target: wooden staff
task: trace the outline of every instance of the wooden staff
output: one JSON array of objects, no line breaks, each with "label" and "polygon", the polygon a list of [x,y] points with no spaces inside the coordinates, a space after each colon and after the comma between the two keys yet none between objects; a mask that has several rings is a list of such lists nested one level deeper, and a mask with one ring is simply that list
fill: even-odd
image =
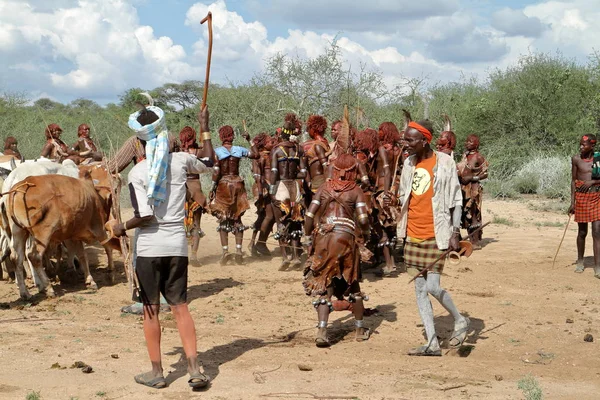
[{"label": "wooden staff", "polygon": [[554,268],[556,260],[565,237],[569,224],[571,220],[572,214],[569,214],[567,223],[564,230],[562,237],[560,242],[553,260],[552,268]]},{"label": "wooden staff", "polygon": [[[427,266],[420,270],[418,274],[411,279],[408,283],[410,283],[420,276],[421,276],[429,270],[440,260],[447,256],[453,250],[449,249],[448,249],[445,251],[437,258],[431,263]],[[486,226],[490,224],[492,222],[487,222],[469,234],[468,233],[467,239],[470,239],[474,234],[479,232],[480,231]]]},{"label": "wooden staff", "polygon": [[[130,251],[129,241],[126,235],[119,237],[119,241],[122,255],[124,259],[124,268],[131,294],[139,290],[139,286],[137,283],[137,279],[133,270],[132,255]],[[102,163],[109,175],[110,190],[112,199],[111,206],[113,216],[119,224],[123,222],[122,221],[120,206],[120,183],[116,188],[113,179],[113,175],[109,169],[107,159],[103,158]],[[115,167],[115,175],[118,176],[118,173]],[[111,238],[114,236],[111,230],[110,234]],[[115,277],[111,275],[111,282]]]},{"label": "wooden staff", "polygon": [[200,24],[204,24],[204,22],[208,21],[208,29],[209,37],[208,52],[206,72],[204,87],[201,109],[202,111],[206,106],[209,82],[210,71],[212,51],[213,36],[212,23],[212,13],[209,11],[206,17],[201,20]]}]

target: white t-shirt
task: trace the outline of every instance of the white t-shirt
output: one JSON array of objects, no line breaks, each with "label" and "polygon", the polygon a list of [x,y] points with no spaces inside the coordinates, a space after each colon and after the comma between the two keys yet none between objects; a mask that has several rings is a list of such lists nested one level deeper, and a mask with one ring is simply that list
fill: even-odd
[{"label": "white t-shirt", "polygon": [[212,171],[193,155],[181,152],[170,154],[170,160],[167,172],[167,200],[156,207],[152,207],[147,197],[147,185],[148,173],[146,160],[141,161],[132,168],[128,176],[130,194],[135,217],[156,216],[149,223],[139,228],[139,233],[137,237],[136,250],[137,255],[143,257],[158,257],[179,256],[188,257],[187,240],[184,226],[187,174],[200,174]]}]

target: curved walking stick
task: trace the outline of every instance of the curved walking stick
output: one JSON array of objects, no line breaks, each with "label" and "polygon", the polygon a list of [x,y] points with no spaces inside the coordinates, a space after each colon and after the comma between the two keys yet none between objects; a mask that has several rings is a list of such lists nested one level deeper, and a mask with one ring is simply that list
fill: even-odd
[{"label": "curved walking stick", "polygon": [[212,23],[212,13],[209,11],[206,17],[201,20],[200,24],[203,24],[208,21],[208,32],[209,36],[208,51],[206,72],[201,109],[202,110],[205,108],[207,99],[209,82],[210,71],[212,51],[213,36]]}]

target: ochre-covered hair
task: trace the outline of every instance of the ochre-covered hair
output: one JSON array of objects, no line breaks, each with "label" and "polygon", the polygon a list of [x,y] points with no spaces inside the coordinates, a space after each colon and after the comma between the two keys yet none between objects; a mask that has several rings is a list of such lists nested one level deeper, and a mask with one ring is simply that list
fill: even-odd
[{"label": "ochre-covered hair", "polygon": [[371,153],[375,153],[378,149],[379,145],[379,141],[378,132],[371,128],[367,128],[357,134],[354,140],[354,146],[357,150],[362,151],[368,151]]},{"label": "ochre-covered hair", "polygon": [[266,132],[262,132],[255,136],[252,141],[253,145],[259,150],[263,150],[266,146],[268,141],[272,139],[271,138]]},{"label": "ochre-covered hair", "polygon": [[16,138],[12,136],[8,136],[5,141],[4,148],[6,150],[10,149],[10,147],[12,144],[16,144],[18,143]]},{"label": "ochre-covered hair", "polygon": [[299,124],[301,125],[296,114],[292,113],[285,114],[283,128],[287,130],[293,131]]},{"label": "ochre-covered hair", "polygon": [[472,134],[467,137],[467,140],[472,140],[475,144],[477,148],[478,148],[480,144],[480,140],[478,136],[474,134]]},{"label": "ochre-covered hair", "polygon": [[344,153],[335,159],[333,166],[333,171],[332,175],[333,179],[348,181],[355,181],[357,173],[356,169],[357,161],[351,154]]},{"label": "ochre-covered hair", "polygon": [[179,133],[179,137],[181,145],[181,150],[186,151],[190,148],[195,147],[196,143],[196,132],[193,128],[189,126],[185,126]]},{"label": "ochre-covered hair", "polygon": [[48,125],[45,130],[45,135],[47,139],[51,139],[51,131],[58,129],[61,133],[62,132],[62,128],[57,124],[53,124],[55,123]]},{"label": "ochre-covered hair", "polygon": [[311,136],[314,135],[323,135],[327,128],[327,120],[323,116],[317,115],[311,115],[307,121],[307,130]]},{"label": "ochre-covered hair", "polygon": [[221,141],[224,142],[233,142],[234,136],[234,131],[232,127],[228,125],[223,125],[219,130],[219,136]]},{"label": "ochre-covered hair", "polygon": [[395,124],[391,122],[383,122],[379,127],[379,139],[382,144],[392,144],[396,143],[400,141],[400,134]]},{"label": "ochre-covered hair", "polygon": [[79,125],[78,129],[77,136],[80,137],[82,136],[82,132],[84,128],[88,128],[89,131],[89,126],[86,124],[82,124],[80,125]]},{"label": "ochre-covered hair", "polygon": [[440,133],[440,137],[436,143],[436,145],[448,148],[452,150],[456,147],[456,137],[453,131],[444,131]]}]

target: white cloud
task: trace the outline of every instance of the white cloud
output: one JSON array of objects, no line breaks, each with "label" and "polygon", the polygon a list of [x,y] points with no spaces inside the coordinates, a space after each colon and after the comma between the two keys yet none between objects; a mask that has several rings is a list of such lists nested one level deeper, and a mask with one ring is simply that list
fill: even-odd
[{"label": "white cloud", "polygon": [[503,8],[492,15],[491,25],[495,28],[506,33],[509,37],[510,36],[539,37],[546,27],[541,22],[539,18],[526,16],[522,10],[515,10],[508,8]]},{"label": "white cloud", "polygon": [[[387,84],[396,85],[406,77],[426,76],[430,82],[458,79],[462,74],[485,73],[489,68],[507,66],[528,51],[555,51],[558,47],[567,56],[585,58],[600,41],[600,27],[595,23],[600,17],[600,10],[596,0],[556,0],[544,1],[520,10],[501,9],[488,18],[475,13],[464,0],[372,0],[348,5],[347,1],[290,0],[285,2],[273,0],[244,0],[248,6],[257,5],[259,20],[253,20],[230,9],[226,0],[195,3],[181,19],[198,37],[193,45],[184,47],[168,36],[155,35],[158,30],[140,23],[135,6],[144,0],[0,0],[0,88],[36,93],[50,93],[59,98],[83,97],[113,99],[128,88],[137,86],[148,88],[203,76],[208,38],[206,26],[198,23],[209,11],[213,11],[214,43],[212,81],[220,84],[228,80],[243,82],[262,69],[267,58],[279,53],[303,57],[314,57],[324,53],[335,39],[344,57],[354,70],[361,64],[381,71]],[[273,22],[291,27],[285,31],[266,29]]]}]

